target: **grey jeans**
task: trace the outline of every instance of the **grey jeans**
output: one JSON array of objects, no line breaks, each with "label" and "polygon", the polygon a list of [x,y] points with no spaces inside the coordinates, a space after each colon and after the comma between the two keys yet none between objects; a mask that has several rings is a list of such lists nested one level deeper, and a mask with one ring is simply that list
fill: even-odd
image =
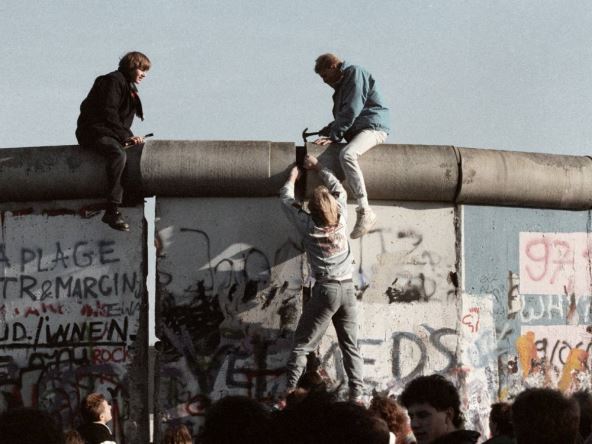
[{"label": "grey jeans", "polygon": [[344,367],[349,380],[350,398],[359,398],[363,393],[363,360],[357,344],[358,328],[357,316],[358,312],[354,286],[352,282],[334,282],[316,283],[313,289],[313,294],[308,303],[304,305],[303,312],[294,335],[294,345],[287,364],[287,389],[295,388],[306,365],[306,356],[317,347],[332,319],[337,335],[339,344],[343,357]]}]

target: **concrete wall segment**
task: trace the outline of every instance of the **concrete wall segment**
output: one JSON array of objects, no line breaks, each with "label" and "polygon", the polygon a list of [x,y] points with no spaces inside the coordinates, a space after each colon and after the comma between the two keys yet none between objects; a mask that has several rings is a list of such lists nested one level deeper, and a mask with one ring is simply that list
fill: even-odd
[{"label": "concrete wall segment", "polygon": [[[586,156],[567,156],[487,150],[446,146],[400,145],[382,145],[367,152],[360,160],[370,199],[382,200],[424,201],[572,209],[592,208],[592,159]],[[294,144],[263,141],[193,141],[149,140],[145,145],[128,149],[128,167],[131,182],[142,195],[198,197],[212,196],[263,197],[276,195],[296,157]],[[31,201],[101,197],[105,188],[104,160],[98,155],[75,146],[3,149],[0,158],[0,201]],[[340,145],[322,147],[308,143],[306,148],[344,178],[339,163]],[[308,185],[309,192],[316,183],[313,178]]]},{"label": "concrete wall segment", "polygon": [[[453,146],[399,145],[382,145],[372,149],[359,158],[359,162],[363,171],[368,194],[372,199],[383,200],[427,201],[438,202],[454,202],[459,175],[457,162]],[[307,147],[308,152],[315,155],[326,165],[336,172],[340,179],[345,178],[339,162],[339,154],[342,144],[323,147],[308,142]],[[309,191],[317,184],[313,179],[309,185]]]},{"label": "concrete wall segment", "polygon": [[123,209],[133,230],[129,233],[118,232],[101,223],[101,211],[91,211],[92,203],[77,201],[58,201],[54,202],[30,202],[0,206],[1,223],[0,242],[0,410],[21,405],[43,408],[58,420],[65,429],[78,426],[79,400],[92,391],[101,391],[113,403],[113,428],[119,443],[148,443],[147,375],[146,362],[147,345],[146,228],[141,207]]},{"label": "concrete wall segment", "polygon": [[[279,173],[285,171],[290,162],[280,165],[274,162],[277,172],[271,169],[271,151],[285,153],[292,163],[295,157],[293,143],[276,143],[261,141],[147,141],[141,161],[142,176],[145,193],[163,196],[268,196],[276,194],[284,178]],[[274,161],[279,157],[275,155]]]},{"label": "concrete wall segment", "polygon": [[479,150],[471,148],[458,148],[461,154],[462,184],[458,199],[459,203],[551,208],[584,209],[592,207],[592,159],[586,156],[573,156],[489,150]]},{"label": "concrete wall segment", "polygon": [[[306,261],[300,245],[300,237],[281,211],[279,199],[275,198],[157,198],[158,261],[157,334],[162,341],[158,355],[158,418],[164,423],[175,420],[200,424],[208,403],[227,394],[245,395],[270,403],[285,387],[284,368],[304,296],[310,283]],[[398,393],[406,381],[417,375],[433,372],[452,373],[457,363],[459,299],[450,276],[456,269],[454,208],[450,205],[410,202],[372,201],[379,220],[374,230],[362,239],[350,242],[355,260],[355,281],[361,304],[360,344],[363,350],[368,395],[373,388]],[[343,364],[331,327],[317,352],[318,364],[325,375],[336,382],[343,378]],[[354,220],[355,206],[349,206],[349,219]]]},{"label": "concrete wall segment", "polygon": [[592,242],[590,235],[590,211],[568,211],[501,207],[463,206],[463,235],[464,291],[479,295],[492,295],[497,347],[492,356],[498,361],[499,395],[500,399],[511,399],[526,387],[556,387],[567,393],[580,389],[591,389],[590,369],[592,353],[592,335],[588,327],[592,321],[590,308],[592,299],[590,253]]}]

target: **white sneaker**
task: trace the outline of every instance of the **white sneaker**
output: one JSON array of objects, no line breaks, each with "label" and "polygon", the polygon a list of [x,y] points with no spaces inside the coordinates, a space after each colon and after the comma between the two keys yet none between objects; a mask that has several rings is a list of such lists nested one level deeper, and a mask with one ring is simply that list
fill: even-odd
[{"label": "white sneaker", "polygon": [[356,210],[357,216],[355,225],[350,235],[351,239],[356,239],[361,237],[367,233],[375,224],[377,220],[377,216],[372,209],[368,207],[369,208],[360,208]]}]

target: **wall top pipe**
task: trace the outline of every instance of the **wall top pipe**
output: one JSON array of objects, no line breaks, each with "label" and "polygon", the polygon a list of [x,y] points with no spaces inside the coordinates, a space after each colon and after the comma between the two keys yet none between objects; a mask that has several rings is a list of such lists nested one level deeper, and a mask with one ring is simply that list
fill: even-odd
[{"label": "wall top pipe", "polygon": [[[360,160],[370,198],[378,200],[437,201],[441,202],[572,209],[592,208],[592,159],[585,156],[570,156],[429,145],[382,145],[367,152]],[[150,140],[143,146],[128,149],[128,165],[130,180],[143,195],[191,197],[208,196],[260,197],[277,195],[295,158],[295,144],[285,142],[255,141],[216,141]],[[76,146],[56,146],[52,147],[9,148],[0,150],[0,202],[35,201],[102,197],[106,184],[104,160],[94,153]],[[343,179],[343,173],[339,164],[339,145],[323,147],[308,143],[307,151],[316,155]],[[313,174],[308,182],[309,192],[316,183]]]}]

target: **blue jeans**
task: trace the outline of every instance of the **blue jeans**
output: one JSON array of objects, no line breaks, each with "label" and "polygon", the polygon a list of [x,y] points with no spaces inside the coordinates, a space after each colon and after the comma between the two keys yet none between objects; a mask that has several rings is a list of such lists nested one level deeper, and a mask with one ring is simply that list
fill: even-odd
[{"label": "blue jeans", "polygon": [[287,364],[287,388],[291,389],[296,387],[298,381],[306,365],[306,355],[315,350],[325,333],[332,319],[335,328],[339,344],[343,357],[344,367],[349,380],[350,398],[359,398],[363,393],[363,360],[357,343],[358,327],[357,317],[358,311],[353,282],[334,282],[316,283],[313,289],[313,294],[310,300],[303,308],[303,312],[294,335],[294,345]]}]

